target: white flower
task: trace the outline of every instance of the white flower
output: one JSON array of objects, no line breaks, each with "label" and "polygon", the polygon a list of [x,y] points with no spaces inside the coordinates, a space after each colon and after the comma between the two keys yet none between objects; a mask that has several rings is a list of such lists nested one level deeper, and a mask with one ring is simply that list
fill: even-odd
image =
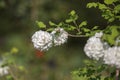
[{"label": "white flower", "polygon": [[107,42],[103,42],[103,44],[104,50],[108,49],[110,47],[108,43]]},{"label": "white flower", "polygon": [[95,37],[100,38],[103,36],[103,32],[98,32],[100,33],[97,33],[96,32]]},{"label": "white flower", "polygon": [[102,37],[102,33],[100,32],[101,33],[96,33],[95,36],[89,38],[84,48],[84,50],[87,56],[94,59],[99,60],[99,58],[100,58],[105,54],[103,53],[104,49],[103,44],[100,38]]},{"label": "white flower", "polygon": [[40,31],[35,32],[32,37],[32,41],[34,45],[35,48],[41,50],[41,51],[46,50],[48,50],[51,46],[52,48],[52,35],[47,32],[39,30]]},{"label": "white flower", "polygon": [[115,67],[120,68],[120,47],[114,46],[115,47],[111,47],[103,52],[106,53],[104,55],[104,59],[103,59],[105,63],[105,64],[117,66]]},{"label": "white flower", "polygon": [[68,33],[62,28],[56,28],[55,30],[50,33],[53,35],[53,40],[55,41],[53,41],[55,46],[57,46],[63,44],[67,41],[68,37]]},{"label": "white flower", "polygon": [[10,67],[6,66],[4,67],[0,67],[0,76],[3,76],[9,74],[9,70],[8,72],[9,68]]},{"label": "white flower", "polygon": [[6,66],[2,67],[3,63],[4,65],[4,60],[1,60],[0,58],[0,76],[3,76],[9,74],[9,70],[8,72],[9,68],[10,67]]}]

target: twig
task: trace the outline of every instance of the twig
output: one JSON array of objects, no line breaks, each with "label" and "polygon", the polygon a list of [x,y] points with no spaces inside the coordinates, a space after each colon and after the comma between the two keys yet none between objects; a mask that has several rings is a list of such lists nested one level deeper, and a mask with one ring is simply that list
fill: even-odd
[{"label": "twig", "polygon": [[73,21],[73,22],[77,28],[77,31],[80,32],[80,31],[79,27],[75,21]]},{"label": "twig", "polygon": [[115,44],[117,47],[120,41],[120,36],[118,36],[116,40],[116,44]]},{"label": "twig", "polygon": [[68,36],[73,37],[86,37],[88,36],[82,35],[76,35],[68,34]]},{"label": "twig", "polygon": [[10,73],[14,80],[19,80],[17,78],[13,73],[11,69],[9,69],[9,73]]},{"label": "twig", "polygon": [[116,69],[116,80],[119,80],[119,73],[120,75],[119,69]]}]

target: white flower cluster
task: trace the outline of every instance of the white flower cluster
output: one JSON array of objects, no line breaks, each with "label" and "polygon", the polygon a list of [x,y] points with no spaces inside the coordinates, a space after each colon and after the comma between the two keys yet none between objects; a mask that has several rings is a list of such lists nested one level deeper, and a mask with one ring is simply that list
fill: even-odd
[{"label": "white flower cluster", "polygon": [[103,44],[101,40],[102,39],[100,39],[103,34],[101,31],[100,33],[96,33],[95,36],[89,38],[86,45],[85,44],[84,50],[87,56],[91,58],[93,58],[97,60],[99,60],[99,58],[100,58],[105,54],[103,52],[104,48]]},{"label": "white flower cluster", "polygon": [[115,67],[120,68],[120,47],[114,46],[115,47],[111,47],[104,51],[104,59],[103,59],[105,63],[105,64],[117,66]]},{"label": "white flower cluster", "polygon": [[52,45],[52,37],[48,32],[42,31],[41,30],[36,32],[35,33],[34,35],[33,33],[32,40],[33,43],[35,48],[41,50],[41,51],[46,50],[48,50]]},{"label": "white flower cluster", "polygon": [[9,74],[9,70],[8,72],[9,68],[10,67],[0,67],[0,76],[3,76]]},{"label": "white flower cluster", "polygon": [[9,70],[8,72],[9,68],[8,66],[2,67],[2,66],[4,62],[1,60],[0,63],[0,76],[3,76],[9,74]]},{"label": "white flower cluster", "polygon": [[[103,34],[101,31],[100,33],[96,33],[95,36],[90,37],[87,42],[84,48],[84,50],[87,56],[96,60],[99,60],[100,58],[103,59],[104,63],[109,65],[113,65],[117,67],[118,68],[120,68],[120,47],[116,46],[110,47],[106,42],[102,42],[101,39],[101,38]],[[118,39],[116,42],[118,43]]]},{"label": "white flower cluster", "polygon": [[63,44],[67,41],[68,37],[68,33],[62,28],[57,28],[53,31],[52,31],[51,35],[52,34],[54,38],[53,42],[54,40],[54,45],[57,46]]},{"label": "white flower cluster", "polygon": [[55,46],[63,44],[67,41],[68,37],[68,33],[62,28],[58,28],[54,29],[51,33],[49,33],[45,31],[41,31],[41,30],[34,33],[32,37],[32,41],[33,43],[35,48],[41,50],[41,51],[46,50],[47,50],[54,45]]}]

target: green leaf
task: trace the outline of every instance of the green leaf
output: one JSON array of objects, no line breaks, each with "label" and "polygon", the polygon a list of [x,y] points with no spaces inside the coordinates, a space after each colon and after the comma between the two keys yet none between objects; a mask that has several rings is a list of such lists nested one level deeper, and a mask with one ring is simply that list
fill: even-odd
[{"label": "green leaf", "polygon": [[90,36],[90,33],[86,33],[85,36],[88,36],[86,37]]},{"label": "green leaf", "polygon": [[66,19],[65,23],[66,21],[66,23],[70,23],[74,21],[71,19]]},{"label": "green leaf", "polygon": [[76,21],[78,18],[78,16],[74,10],[72,10],[69,14],[69,18],[65,20],[66,23],[70,23]]},{"label": "green leaf", "polygon": [[116,19],[113,17],[109,19],[108,22],[112,22]]},{"label": "green leaf", "polygon": [[95,26],[91,29],[94,30],[98,29],[99,26]]},{"label": "green leaf", "polygon": [[76,13],[73,9],[70,13],[71,16],[72,14],[72,16],[76,14]]},{"label": "green leaf", "polygon": [[86,28],[82,28],[83,31],[86,32],[90,32],[90,29]]},{"label": "green leaf", "polygon": [[114,10],[119,11],[120,11],[120,3],[119,5],[115,6]]},{"label": "green leaf", "polygon": [[98,8],[102,10],[103,9],[107,9],[107,6],[104,4],[98,3]]},{"label": "green leaf", "polygon": [[78,19],[78,15],[73,15],[75,16],[71,16],[71,18],[74,22],[75,21]]},{"label": "green leaf", "polygon": [[114,16],[117,18],[120,20],[120,16]]},{"label": "green leaf", "polygon": [[112,4],[115,0],[104,0],[104,3],[110,5],[108,4]]},{"label": "green leaf", "polygon": [[71,25],[69,25],[69,30],[73,30],[77,28]]},{"label": "green leaf", "polygon": [[120,30],[119,32],[120,26],[109,26],[105,31],[105,33],[102,38],[102,39],[106,41],[111,45],[115,45],[115,43],[116,37],[120,35]]},{"label": "green leaf", "polygon": [[96,32],[100,32],[102,30],[97,30],[99,29],[91,31],[90,32],[90,36],[94,36]]},{"label": "green leaf", "polygon": [[43,22],[39,21],[36,21],[37,24],[39,28],[46,28],[46,26]]},{"label": "green leaf", "polygon": [[24,71],[25,70],[24,66],[18,66],[18,67],[20,71]]},{"label": "green leaf", "polygon": [[66,31],[72,31],[76,29],[76,27],[68,24],[64,24],[63,27]]},{"label": "green leaf", "polygon": [[63,22],[61,22],[56,26],[61,27],[63,24]]},{"label": "green leaf", "polygon": [[80,28],[87,25],[87,21],[82,21],[84,22],[81,22],[79,26]]},{"label": "green leaf", "polygon": [[19,53],[18,52],[19,50],[15,47],[13,47],[10,52],[13,54]]},{"label": "green leaf", "polygon": [[54,29],[55,28],[50,28],[45,31],[53,31]]},{"label": "green leaf", "polygon": [[97,3],[93,2],[92,3],[88,3],[87,6],[87,8],[92,8],[92,7],[96,8],[98,6]]},{"label": "green leaf", "polygon": [[13,77],[11,75],[7,75],[6,78],[8,80],[13,80]]},{"label": "green leaf", "polygon": [[52,26],[56,26],[56,24],[51,21],[49,21],[49,25]]}]

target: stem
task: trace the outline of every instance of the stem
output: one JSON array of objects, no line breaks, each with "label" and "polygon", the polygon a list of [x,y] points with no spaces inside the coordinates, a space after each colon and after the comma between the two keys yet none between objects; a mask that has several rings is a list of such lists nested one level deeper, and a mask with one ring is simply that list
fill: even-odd
[{"label": "stem", "polygon": [[[9,71],[10,74],[14,80],[19,80],[17,76],[17,73],[14,74],[14,72],[16,72],[17,65],[15,64],[11,65],[8,67],[10,68]],[[13,71],[13,69],[14,69],[14,70]]]},{"label": "stem", "polygon": [[73,22],[77,28],[78,34],[80,31],[79,27],[75,21],[73,21]]},{"label": "stem", "polygon": [[116,44],[115,44],[117,47],[120,41],[120,36],[118,36],[116,40]]},{"label": "stem", "polygon": [[86,37],[88,36],[82,35],[76,35],[68,34],[68,36],[73,37]]},{"label": "stem", "polygon": [[113,9],[109,7],[107,7],[108,9],[113,11]]},{"label": "stem", "polygon": [[113,3],[112,4],[115,8],[115,4]]},{"label": "stem", "polygon": [[120,73],[119,69],[116,69],[116,80],[119,80],[119,75]]},{"label": "stem", "polygon": [[9,71],[14,80],[18,80],[16,76],[14,75],[12,70],[10,68]]}]

